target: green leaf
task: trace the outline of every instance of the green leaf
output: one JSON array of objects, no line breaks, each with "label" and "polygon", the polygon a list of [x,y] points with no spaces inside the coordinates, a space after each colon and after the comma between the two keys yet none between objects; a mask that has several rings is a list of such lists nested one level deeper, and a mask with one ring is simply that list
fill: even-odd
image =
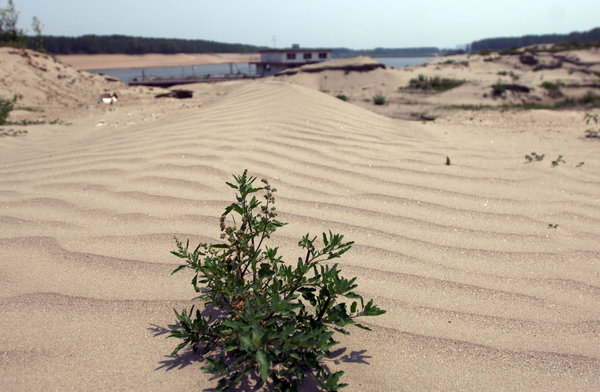
[{"label": "green leaf", "polygon": [[261,377],[262,380],[266,382],[269,376],[270,372],[270,362],[267,358],[265,354],[262,350],[258,350],[256,353],[256,361],[258,362],[259,366],[259,370]]},{"label": "green leaf", "polygon": [[211,244],[210,246],[211,248],[220,249],[227,249],[231,246],[228,244]]},{"label": "green leaf", "polygon": [[180,265],[180,266],[176,268],[176,269],[171,272],[171,276],[172,275],[181,270],[189,266],[187,265]]},{"label": "green leaf", "polygon": [[265,188],[260,187],[262,188],[249,188],[246,193],[248,194],[257,192]]},{"label": "green leaf", "polygon": [[177,346],[171,353],[170,356],[172,357],[174,356],[190,342],[187,340]]}]

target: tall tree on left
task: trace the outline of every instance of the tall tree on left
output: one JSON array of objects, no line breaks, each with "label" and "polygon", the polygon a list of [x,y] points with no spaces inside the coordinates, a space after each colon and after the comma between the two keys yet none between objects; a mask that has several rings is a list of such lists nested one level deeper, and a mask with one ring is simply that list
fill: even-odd
[{"label": "tall tree on left", "polygon": [[18,29],[17,25],[19,14],[15,8],[13,0],[8,0],[8,4],[6,8],[0,9],[0,46],[24,46],[24,35],[23,30]]}]

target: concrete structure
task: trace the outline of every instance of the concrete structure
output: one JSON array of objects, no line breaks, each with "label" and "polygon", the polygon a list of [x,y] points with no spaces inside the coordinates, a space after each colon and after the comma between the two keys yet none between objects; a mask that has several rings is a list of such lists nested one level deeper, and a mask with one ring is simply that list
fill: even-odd
[{"label": "concrete structure", "polygon": [[300,49],[298,45],[293,45],[292,49],[269,49],[260,51],[261,58],[260,62],[252,62],[256,67],[256,76],[264,76],[273,75],[283,70],[293,67],[297,67],[302,65],[327,61],[332,59],[331,55],[332,49]]}]

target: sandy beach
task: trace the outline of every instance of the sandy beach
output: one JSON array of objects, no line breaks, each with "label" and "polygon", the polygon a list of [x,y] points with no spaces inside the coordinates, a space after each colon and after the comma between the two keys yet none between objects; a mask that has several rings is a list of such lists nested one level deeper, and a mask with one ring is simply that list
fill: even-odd
[{"label": "sandy beach", "polygon": [[[174,234],[193,243],[219,240],[219,216],[234,194],[224,183],[244,170],[275,185],[279,218],[289,224],[276,232],[271,241],[291,263],[298,257],[297,242],[305,233],[340,232],[357,244],[339,261],[344,277],[358,276],[358,291],[388,311],[385,315],[362,320],[372,331],[355,330],[342,338],[337,356],[325,362],[333,371],[345,370],[346,391],[599,391],[600,379],[600,138],[585,138],[584,114],[599,109],[524,110],[506,109],[463,110],[449,105],[496,105],[529,102],[549,103],[564,99],[549,95],[539,84],[548,80],[576,86],[596,83],[600,56],[593,51],[578,54],[590,72],[577,71],[571,62],[558,69],[534,72],[513,56],[487,62],[481,55],[434,59],[427,66],[354,72],[332,69],[250,81],[186,85],[194,94],[192,99],[154,98],[166,90],[131,86],[80,70],[97,67],[98,62],[59,57],[60,62],[39,54],[0,48],[1,96],[24,95],[9,119],[44,120],[44,124],[0,126],[27,130],[27,134],[0,140],[0,391],[210,390],[217,382],[201,370],[203,358],[189,351],[175,358],[167,356],[179,342],[167,338],[167,325],[174,322],[173,309],[189,308],[195,295],[187,273],[170,274],[180,261],[172,255]],[[410,80],[421,74],[469,81],[448,92],[423,94],[406,90]],[[505,97],[492,97],[492,87],[499,79],[532,87],[529,94],[508,91]],[[137,66],[123,58],[106,58],[101,68]],[[598,88],[563,87],[564,96],[578,97]],[[100,93],[116,92],[120,99],[113,105],[97,104]],[[386,96],[388,105],[373,105],[372,98],[377,92]],[[525,154],[545,154],[543,161],[527,162]],[[334,97],[343,92],[349,102]]]},{"label": "sandy beach", "polygon": [[259,60],[259,54],[220,53],[214,54],[194,54],[181,53],[172,55],[162,54],[128,55],[122,54],[74,55],[56,55],[57,59],[63,63],[79,69],[107,69],[132,68],[178,66],[199,65],[233,63],[246,63]]}]

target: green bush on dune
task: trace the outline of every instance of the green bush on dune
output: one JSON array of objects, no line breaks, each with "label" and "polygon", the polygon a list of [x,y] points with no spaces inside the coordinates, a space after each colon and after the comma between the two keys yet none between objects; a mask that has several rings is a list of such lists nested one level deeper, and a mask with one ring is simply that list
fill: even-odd
[{"label": "green bush on dune", "polygon": [[[274,390],[295,391],[304,377],[312,377],[323,390],[336,391],[346,385],[339,382],[343,371],[332,373],[320,363],[323,358],[331,355],[330,349],[338,343],[333,337],[335,330],[347,335],[346,327],[351,325],[368,329],[354,320],[360,316],[377,316],[385,312],[370,301],[365,303],[362,297],[354,292],[356,278],[348,279],[341,277],[338,264],[322,263],[341,256],[351,248],[354,242],[344,242],[344,235],[323,232],[320,246],[316,237],[306,234],[297,244],[303,251],[296,264],[286,263],[278,253],[278,248],[269,248],[265,243],[277,229],[285,224],[277,220],[274,204],[274,189],[263,179],[263,187],[254,187],[255,177],[250,177],[245,170],[241,176],[234,176],[235,182],[226,184],[236,190],[236,201],[226,208],[220,219],[221,238],[223,243],[198,245],[193,251],[189,251],[189,240],[184,244],[176,238],[177,250],[171,253],[187,262],[172,272],[190,268],[193,273],[192,285],[204,303],[204,312],[193,308],[176,312],[177,324],[171,326],[170,336],[183,340],[170,355],[175,355],[188,345],[204,354],[207,365],[202,369],[220,378],[216,390],[222,391],[246,381],[257,380],[254,387],[258,388],[266,384]],[[264,200],[260,203],[255,194],[263,193]]]},{"label": "green bush on dune", "polygon": [[386,98],[383,94],[379,93],[375,94],[372,99],[374,104],[377,105],[385,105],[387,102]]}]

